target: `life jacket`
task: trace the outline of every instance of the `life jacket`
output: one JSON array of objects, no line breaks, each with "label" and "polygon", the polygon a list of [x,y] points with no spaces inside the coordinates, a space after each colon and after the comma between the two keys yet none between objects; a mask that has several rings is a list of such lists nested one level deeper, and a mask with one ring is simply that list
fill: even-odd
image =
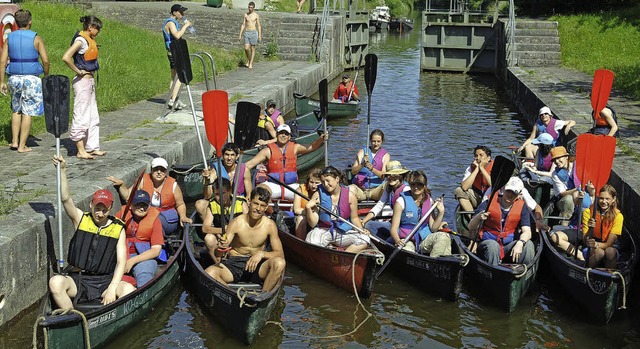
[{"label": "life jacket", "polygon": [[[337,207],[337,211],[333,210],[334,206],[330,195],[323,186],[319,186],[318,189],[320,197],[320,205],[330,210],[346,220],[350,220],[351,211],[349,201],[349,191],[348,187],[340,185],[340,194]],[[338,230],[339,233],[343,233],[353,228],[350,225],[335,218],[331,215],[323,210],[319,211],[319,219],[318,226],[324,228],[330,228],[333,237],[334,235],[334,228]]]},{"label": "life jacket", "polygon": [[[593,230],[593,238],[601,242],[607,241],[608,237],[611,232],[615,219],[607,224],[606,225],[601,214],[597,208],[596,210],[596,218],[595,216],[596,221],[595,226]],[[621,212],[616,208],[615,213],[616,217]]]},{"label": "life jacket", "polygon": [[[352,178],[352,183],[357,185],[359,187],[366,189],[372,189],[377,187],[382,184],[382,179],[377,176],[371,171],[367,168],[363,166],[361,170]],[[366,157],[367,155],[370,162],[376,170],[381,171],[383,167],[383,159],[387,152],[386,150],[382,148],[378,150],[375,156],[372,158],[370,149],[363,148]]]},{"label": "life jacket", "polygon": [[168,17],[164,22],[162,26],[162,31],[165,43],[166,50],[170,50],[170,43],[176,40],[171,33],[166,31],[165,29],[167,22],[172,22],[176,25],[176,29],[178,32],[181,28],[181,26],[177,20],[171,17]]},{"label": "life jacket", "polygon": [[88,48],[84,54],[80,54],[77,52],[73,55],[74,63],[78,69],[92,72],[99,70],[98,57],[98,49],[96,41],[90,37],[88,33],[84,31],[80,31],[75,34],[71,42],[71,46],[75,42],[76,38],[81,37],[85,39],[88,44]]},{"label": "life jacket", "polygon": [[263,140],[267,141],[273,139],[273,138],[266,128],[266,124],[269,123],[273,124],[274,129],[276,129],[275,123],[271,119],[271,118],[264,115],[264,118],[258,120],[258,126],[256,130],[256,140]]},{"label": "life jacket", "polygon": [[[577,188],[581,186],[581,182],[577,176],[575,162],[570,171],[566,169],[562,168],[556,168],[554,171],[559,180],[563,182],[567,186],[567,190]],[[555,193],[556,196],[561,193]]]},{"label": "life jacket", "polygon": [[544,123],[538,119],[536,122],[537,132],[538,135],[542,133],[547,133],[552,136],[554,140],[553,142],[553,146],[556,146],[557,141],[559,136],[558,132],[555,129],[556,119],[552,117],[551,117],[548,125],[544,125]]},{"label": "life jacket", "polygon": [[118,240],[124,225],[122,221],[112,216],[108,217],[111,223],[103,227],[98,227],[94,222],[90,212],[85,212],[75,233],[71,240],[68,253],[68,260],[69,264],[89,273],[98,274],[109,274],[114,272],[117,262],[117,256],[116,252]]},{"label": "life jacket", "polygon": [[[611,129],[611,128],[605,119],[601,117],[599,113],[595,116],[595,111],[592,111],[592,116],[594,120],[594,126],[591,130],[592,133],[597,134],[602,134],[607,135]],[[609,106],[605,107],[612,111],[612,117],[617,126],[618,123],[617,114],[613,108]],[[620,134],[618,130],[614,135],[615,138]]]},{"label": "life jacket", "polygon": [[[429,195],[426,199],[419,210],[410,192],[403,192],[399,195],[404,199],[405,206],[401,216],[400,227],[398,234],[401,239],[405,239],[415,227],[423,216],[431,209],[431,198]],[[411,240],[415,242],[415,247],[419,246],[420,242],[426,238],[431,232],[429,225],[429,219],[426,219],[418,230],[413,236]]]},{"label": "life jacket", "polygon": [[[211,199],[209,203],[209,208],[213,215],[213,226],[218,228],[222,226],[221,214],[220,205],[215,199]],[[236,196],[236,198],[233,217],[237,217],[243,213],[243,203],[246,202],[246,198],[242,196]],[[230,211],[230,207],[225,207],[224,210],[225,220],[227,224],[229,223],[228,218]]]},{"label": "life jacket", "polygon": [[280,123],[278,121],[278,116],[282,113],[277,109],[275,109],[273,114],[269,115],[268,115],[265,110],[265,115],[269,117],[273,124],[275,129],[280,126]]},{"label": "life jacket", "polygon": [[43,68],[39,60],[39,54],[34,45],[34,41],[37,34],[33,31],[29,30],[20,30],[9,33],[8,38],[8,52],[10,61],[7,67],[6,71],[8,75],[31,75],[38,76],[44,72]]},{"label": "life jacket", "polygon": [[489,217],[485,221],[479,234],[480,240],[495,240],[498,242],[500,250],[500,259],[504,258],[504,245],[511,243],[514,239],[516,231],[520,222],[521,214],[524,204],[524,200],[519,197],[514,201],[507,214],[504,224],[502,226],[502,209],[499,200],[499,195],[495,195],[489,206]]},{"label": "life jacket", "polygon": [[[309,197],[309,195],[307,185],[306,183],[300,185],[299,190],[304,196]],[[306,208],[306,204],[308,203],[308,200],[301,196],[301,206],[303,209]]]},{"label": "life jacket", "polygon": [[[474,181],[472,185],[473,188],[481,194],[485,194],[483,193],[490,187],[489,183],[485,180],[484,176],[479,172]],[[488,173],[491,174],[492,167],[494,162],[490,161],[485,168]],[[476,166],[472,163],[470,166],[471,171],[474,171]]]},{"label": "life jacket", "polygon": [[545,171],[549,171],[553,163],[550,152],[549,154],[548,154],[544,157],[541,156],[540,149],[537,154],[537,163],[536,168],[539,170]]},{"label": "life jacket", "polygon": [[[237,195],[246,196],[244,181],[244,177],[246,168],[246,166],[243,162],[242,164],[236,164],[236,171],[240,171],[238,174],[238,185],[237,190],[235,194]],[[233,186],[236,183],[233,183],[234,179],[230,177],[224,165],[222,165],[220,171],[218,168],[218,162],[213,163],[213,167],[220,176],[229,180]]]},{"label": "life jacket", "polygon": [[[175,198],[173,192],[174,185],[175,183],[175,179],[169,176],[166,176],[161,192],[154,188],[152,179],[150,174],[148,173],[143,176],[143,185],[142,189],[151,195],[160,195],[160,206],[158,206],[159,211],[164,211],[172,209],[175,207]],[[152,207],[154,201],[152,198]]]},{"label": "life jacket", "polygon": [[297,170],[297,158],[295,154],[295,143],[289,141],[285,146],[282,152],[276,143],[272,143],[268,144],[271,154],[270,158],[267,164],[268,174],[271,177],[279,180],[287,184],[296,183],[298,179]]},{"label": "life jacket", "polygon": [[[334,99],[339,99],[344,103],[346,103],[350,101],[348,99],[353,85],[353,81],[350,81],[346,84],[340,83],[334,93]],[[354,93],[357,93],[357,87],[354,86]]]},{"label": "life jacket", "polygon": [[399,187],[394,190],[393,194],[389,196],[391,202],[387,202],[387,204],[389,204],[391,208],[393,208],[396,202],[399,197],[404,191],[404,190],[409,184],[405,181],[403,181],[403,182]]}]

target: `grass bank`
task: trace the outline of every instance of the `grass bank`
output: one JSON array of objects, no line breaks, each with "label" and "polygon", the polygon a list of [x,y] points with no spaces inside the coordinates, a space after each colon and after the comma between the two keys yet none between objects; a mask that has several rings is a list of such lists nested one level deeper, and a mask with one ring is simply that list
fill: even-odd
[{"label": "grass bank", "polygon": [[640,7],[604,13],[556,16],[551,19],[558,21],[559,25],[562,59],[563,65],[591,74],[597,69],[604,68],[611,70],[615,73],[614,88],[640,100],[640,44]]},{"label": "grass bank", "polygon": [[[98,105],[100,112],[112,111],[138,101],[143,100],[167,91],[170,78],[168,63],[161,33],[148,31],[115,21],[102,18],[103,27],[97,38],[100,49],[100,69],[98,78],[97,95]],[[21,8],[30,10],[33,17],[32,29],[43,38],[51,64],[50,74],[62,74],[73,78],[73,73],[62,60],[62,56],[67,49],[75,32],[81,28],[80,17],[87,14],[82,9],[70,5],[54,4],[39,2],[20,2]],[[203,51],[211,52],[216,63],[216,71],[220,73],[236,69],[244,55],[241,49],[232,52],[192,42],[190,46],[190,52]],[[0,144],[7,144],[11,137],[10,120],[10,97],[0,98]],[[44,117],[36,117],[30,134],[35,135],[46,132]],[[194,81],[203,81],[203,72],[194,65]]]}]

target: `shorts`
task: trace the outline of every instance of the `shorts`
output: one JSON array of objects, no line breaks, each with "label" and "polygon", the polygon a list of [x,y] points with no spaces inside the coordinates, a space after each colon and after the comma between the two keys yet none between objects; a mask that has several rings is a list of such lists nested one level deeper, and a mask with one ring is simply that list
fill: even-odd
[{"label": "shorts", "polygon": [[42,81],[39,76],[27,75],[13,75],[9,77],[7,84],[11,95],[11,109],[13,113],[19,113],[31,116],[38,116],[44,114],[44,108],[42,88]]},{"label": "shorts", "polygon": [[102,293],[108,288],[114,274],[95,275],[75,273],[70,273],[68,276],[72,278],[77,288],[76,302],[81,303],[87,303],[102,298]]},{"label": "shorts", "polygon": [[169,49],[167,52],[167,57],[169,61],[170,67],[171,69],[175,69],[176,68],[175,59],[172,54],[172,53]]},{"label": "shorts", "polygon": [[250,31],[245,30],[243,34],[244,38],[244,44],[246,45],[248,44],[254,46],[257,44],[258,40],[258,32],[255,30],[248,30]]},{"label": "shorts", "polygon": [[221,262],[224,265],[229,269],[233,276],[233,283],[242,282],[249,282],[258,284],[262,282],[261,278],[259,276],[259,272],[260,268],[265,261],[264,259],[259,262],[254,272],[250,272],[245,270],[246,264],[250,257],[244,256],[232,256],[227,259]]},{"label": "shorts", "polygon": [[465,191],[460,187],[457,187],[454,191],[455,198],[458,200],[462,199],[466,199],[470,201],[471,205],[475,208],[479,207],[478,206],[482,201],[482,195],[472,188],[469,189]]}]

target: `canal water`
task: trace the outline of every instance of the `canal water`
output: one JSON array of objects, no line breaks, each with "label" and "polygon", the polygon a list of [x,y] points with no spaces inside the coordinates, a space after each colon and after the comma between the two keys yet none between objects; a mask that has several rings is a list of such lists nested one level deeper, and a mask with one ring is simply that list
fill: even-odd
[{"label": "canal water", "polygon": [[[376,284],[373,297],[362,301],[362,309],[354,295],[336,288],[305,272],[295,265],[289,264],[275,315],[270,323],[263,329],[252,347],[259,348],[487,348],[570,348],[574,347],[595,348],[637,347],[640,340],[638,317],[627,313],[614,318],[608,326],[593,325],[585,321],[585,314],[573,305],[571,298],[558,289],[542,269],[537,282],[513,313],[508,314],[476,300],[475,295],[464,289],[458,302],[448,302],[428,294],[385,271]],[[419,73],[419,30],[400,35],[389,33],[372,34],[370,52],[378,54],[378,75],[371,99],[370,129],[380,128],[386,134],[384,146],[395,160],[400,160],[407,168],[426,170],[433,195],[445,194],[446,220],[452,223],[455,204],[453,193],[471,159],[475,145],[489,145],[494,155],[510,155],[509,145],[519,145],[526,138],[528,129],[507,98],[500,84],[490,76]],[[244,347],[207,315],[187,289],[180,285],[142,322],[111,343],[107,348],[239,348]],[[363,102],[363,111],[356,117],[331,121],[330,164],[342,168],[353,162],[357,150],[365,145],[367,133],[367,99],[363,73],[359,74],[357,82]],[[0,349],[27,347],[31,344],[31,326],[36,316],[35,310],[26,314],[0,335]],[[372,316],[351,335],[336,337],[353,331],[368,315]],[[334,88],[339,81],[332,81],[329,88]]]}]

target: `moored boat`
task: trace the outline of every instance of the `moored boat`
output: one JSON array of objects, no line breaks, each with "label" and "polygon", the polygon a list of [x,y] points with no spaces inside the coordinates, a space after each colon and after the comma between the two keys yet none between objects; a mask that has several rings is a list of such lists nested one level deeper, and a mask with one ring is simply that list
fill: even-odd
[{"label": "moored boat", "polygon": [[390,10],[388,6],[376,6],[376,8],[370,12],[369,19],[370,29],[374,29],[378,31],[382,29],[386,30],[391,17],[390,14]]},{"label": "moored boat", "polygon": [[[360,103],[358,102],[352,101],[348,103],[339,103],[328,101],[328,108],[327,117],[345,117],[357,115],[360,109]],[[294,93],[296,115],[303,115],[320,109],[320,101],[298,93]]]},{"label": "moored boat", "polygon": [[275,309],[279,292],[282,286],[283,273],[277,284],[271,291],[265,292],[261,290],[262,286],[258,284],[240,283],[225,285],[210,277],[205,271],[206,266],[201,265],[204,260],[201,256],[201,250],[207,255],[206,248],[196,234],[196,227],[192,225],[185,225],[185,253],[186,275],[188,279],[190,288],[200,303],[217,322],[230,331],[238,339],[245,344],[249,345],[253,343],[257,335],[271,317]]},{"label": "moored boat", "polygon": [[[463,270],[469,261],[469,257],[465,255],[459,245],[455,242],[456,236],[452,234],[451,236],[452,250],[453,254],[436,258],[403,249],[395,256],[390,265],[393,269],[394,273],[402,277],[422,290],[436,295],[450,301],[457,300],[462,287],[463,277]],[[386,242],[379,242],[375,240],[373,241],[380,251],[384,253],[387,259],[392,254],[396,247]]]},{"label": "moored boat", "polygon": [[77,304],[75,310],[69,311],[53,310],[51,297],[49,293],[44,299],[41,306],[41,313],[37,326],[42,330],[44,337],[43,345],[47,348],[85,348],[90,346],[96,348],[105,344],[113,337],[143,321],[147,313],[151,311],[169,292],[178,281],[183,259],[184,242],[180,234],[174,238],[167,236],[165,245],[171,256],[166,264],[160,264],[154,278],[141,288],[105,306],[99,302],[88,304]]},{"label": "moored boat", "polygon": [[404,17],[398,19],[398,18],[390,20],[388,25],[388,29],[390,30],[403,31],[409,31],[413,29],[414,25],[413,21]]}]

